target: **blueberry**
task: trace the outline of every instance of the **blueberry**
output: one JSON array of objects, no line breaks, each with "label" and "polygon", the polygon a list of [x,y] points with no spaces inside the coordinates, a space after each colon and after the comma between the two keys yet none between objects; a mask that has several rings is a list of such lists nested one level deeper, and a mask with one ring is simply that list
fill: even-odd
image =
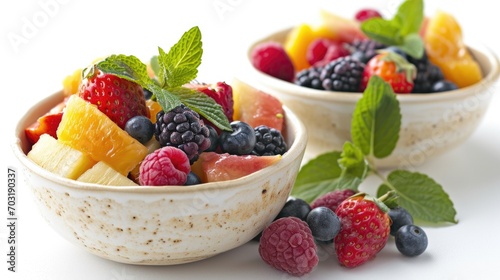
[{"label": "blueberry", "polygon": [[187,176],[187,179],[185,185],[195,185],[200,184],[202,183],[200,178],[194,173],[191,171],[190,171]]},{"label": "blueberry", "polygon": [[417,256],[423,253],[426,249],[428,245],[428,239],[425,231],[421,228],[415,225],[403,225],[397,232],[395,236],[395,240],[396,246],[399,252],[406,256],[412,257]]},{"label": "blueberry", "polygon": [[140,143],[145,144],[151,139],[154,133],[155,127],[153,123],[152,123],[150,119],[144,116],[134,116],[128,120],[125,126],[124,130],[132,137],[139,141]]},{"label": "blueberry", "polygon": [[332,240],[338,233],[341,227],[341,223],[339,217],[330,209],[326,207],[318,207],[311,210],[307,216],[306,221],[311,231],[314,238],[319,241],[323,241],[323,242]]},{"label": "blueberry", "polygon": [[275,219],[275,220],[280,218],[287,217],[291,216],[296,217],[304,221],[306,220],[307,216],[311,210],[311,208],[309,204],[305,201],[301,199],[297,198],[290,198],[285,204]]},{"label": "blueberry", "polygon": [[234,121],[230,124],[233,131],[232,132],[224,131],[221,134],[219,138],[219,142],[222,152],[237,155],[246,155],[251,153],[256,143],[256,138],[254,129],[248,124],[244,122],[238,121]]},{"label": "blueberry", "polygon": [[413,219],[410,213],[405,209],[399,206],[389,210],[388,214],[392,221],[392,223],[390,229],[390,233],[393,237],[399,229],[401,227],[405,225],[412,225],[413,223]]},{"label": "blueberry", "polygon": [[209,132],[209,137],[211,145],[204,151],[207,152],[212,152],[216,151],[217,148],[219,143],[219,136],[217,132],[213,127],[209,125],[204,125],[208,128]]},{"label": "blueberry", "polygon": [[449,81],[445,80],[440,80],[433,84],[432,87],[431,91],[434,92],[441,92],[454,90],[458,89],[457,85]]},{"label": "blueberry", "polygon": [[151,99],[152,95],[153,95],[152,92],[145,88],[143,88],[143,91],[145,100],[147,100]]}]

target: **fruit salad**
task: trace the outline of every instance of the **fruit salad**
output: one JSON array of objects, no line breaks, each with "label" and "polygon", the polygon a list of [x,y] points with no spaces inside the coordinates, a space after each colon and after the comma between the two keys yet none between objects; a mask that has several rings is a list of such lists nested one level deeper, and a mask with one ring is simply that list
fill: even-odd
[{"label": "fruit salad", "polygon": [[423,0],[407,0],[400,5],[396,14],[391,18],[384,18],[379,11],[369,8],[360,10],[351,18],[346,18],[324,10],[320,14],[321,24],[304,23],[291,28],[282,42],[269,41],[257,44],[251,51],[250,59],[253,66],[258,70],[273,77],[304,87],[320,90],[348,92],[363,92],[371,76],[378,75],[391,84],[396,93],[434,93],[454,90],[472,85],[481,81],[483,74],[480,66],[464,43],[460,23],[450,14],[440,10],[431,16],[423,15]]},{"label": "fruit salad", "polygon": [[162,50],[147,63],[143,63],[133,56],[114,55],[98,60],[86,68],[78,69],[63,80],[62,102],[24,129],[28,142],[32,145],[27,157],[45,169],[60,176],[82,182],[116,186],[139,186],[192,185],[240,178],[278,162],[287,150],[287,143],[282,133],[285,126],[284,111],[281,102],[274,97],[239,80],[234,80],[231,84],[221,81],[212,84],[196,82],[197,67],[201,60],[201,35],[198,28],[194,27],[183,35],[179,42],[167,52]]}]

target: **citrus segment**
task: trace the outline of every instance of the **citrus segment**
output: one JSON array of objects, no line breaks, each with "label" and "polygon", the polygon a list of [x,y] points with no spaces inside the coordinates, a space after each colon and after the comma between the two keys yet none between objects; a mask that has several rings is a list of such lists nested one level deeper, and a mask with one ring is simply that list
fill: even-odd
[{"label": "citrus segment", "polygon": [[96,161],[103,161],[120,173],[125,175],[135,167],[147,154],[147,148],[139,142],[130,136],[103,113],[95,106],[85,101],[76,95],[72,95],[69,99],[62,119],[57,131],[58,138],[60,142],[90,155]]}]

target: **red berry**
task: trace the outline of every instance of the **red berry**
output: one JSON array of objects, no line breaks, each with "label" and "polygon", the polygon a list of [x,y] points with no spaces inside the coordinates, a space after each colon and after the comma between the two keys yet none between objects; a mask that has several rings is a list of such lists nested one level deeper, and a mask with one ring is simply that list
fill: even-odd
[{"label": "red berry", "polygon": [[390,230],[390,219],[387,213],[379,208],[374,199],[369,199],[363,194],[359,194],[351,197],[345,200],[337,207],[336,214],[340,218],[342,227],[340,231],[334,239],[335,249],[340,264],[347,267],[356,267],[374,258],[379,251],[383,249],[387,242]]},{"label": "red berry", "polygon": [[261,234],[259,248],[259,254],[266,263],[277,269],[288,273],[295,276],[302,276],[312,271],[318,263],[317,248],[310,229],[307,223],[295,217],[284,217],[276,220],[267,227]]},{"label": "red berry", "polygon": [[366,8],[368,9],[363,9],[358,11],[355,15],[355,19],[360,22],[373,18],[382,18],[382,15],[377,11],[379,10],[371,9]]},{"label": "red berry", "polygon": [[266,42],[255,46],[251,53],[251,62],[254,67],[259,70],[269,75],[282,80],[286,81],[293,82],[295,74],[295,69],[293,64],[290,58],[284,49],[279,43],[273,42]]},{"label": "red berry", "polygon": [[85,100],[97,106],[99,110],[105,114],[119,126],[123,129],[127,121],[132,117],[140,115],[145,116],[149,118],[149,111],[144,96],[143,88],[138,84],[121,78],[112,74],[103,73],[95,67],[92,74],[82,81],[79,91],[79,96]]},{"label": "red berry", "polygon": [[[218,82],[214,85],[206,84],[187,84],[186,87],[191,88],[206,94],[213,99],[217,103],[221,106],[225,116],[227,117],[229,122],[233,122],[233,116],[234,112],[233,105],[234,107],[233,92],[232,87],[228,84],[224,82]],[[217,132],[220,133],[220,129],[212,123],[206,119],[207,118],[202,117],[204,124],[209,125],[216,129]]]},{"label": "red berry", "polygon": [[346,56],[350,54],[349,50],[345,48],[343,44],[339,42],[323,38],[320,38],[315,40],[309,45],[307,50],[306,57],[310,65],[315,67],[319,67],[323,66],[336,59],[340,57]]},{"label": "red berry", "polygon": [[363,91],[365,90],[371,77],[375,75],[379,76],[385,81],[390,84],[395,93],[411,93],[414,87],[414,81],[417,71],[416,67],[400,55],[394,52],[386,52],[378,54],[369,60],[364,69],[363,76],[361,82],[360,90]]},{"label": "red berry", "polygon": [[191,170],[190,162],[185,152],[175,147],[167,146],[156,150],[145,157],[140,166],[140,176],[139,180],[141,185],[154,186],[177,185],[184,185],[186,182],[188,174]]},{"label": "red berry", "polygon": [[335,212],[339,204],[346,199],[355,194],[355,191],[354,191],[350,189],[345,189],[343,190],[335,190],[327,193],[321,196],[314,200],[311,204],[311,208],[313,209],[319,207],[326,207],[330,209],[334,212]]}]

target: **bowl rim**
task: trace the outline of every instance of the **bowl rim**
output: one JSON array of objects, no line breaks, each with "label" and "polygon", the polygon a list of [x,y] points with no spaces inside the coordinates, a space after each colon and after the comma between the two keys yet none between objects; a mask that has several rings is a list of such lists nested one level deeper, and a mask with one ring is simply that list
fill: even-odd
[{"label": "bowl rim", "polygon": [[[262,81],[263,85],[275,91],[285,92],[290,95],[302,98],[312,99],[323,102],[328,101],[351,103],[356,102],[362,96],[362,92],[353,93],[347,92],[320,90],[298,86],[298,85],[272,77],[256,69],[252,64],[250,59],[252,50],[259,43],[270,41],[279,41],[274,38],[286,36],[294,27],[292,26],[275,32],[259,39],[253,42],[247,50],[245,61],[255,79]],[[400,102],[409,103],[416,103],[435,102],[440,100],[459,99],[474,93],[478,93],[487,88],[491,84],[497,81],[500,76],[500,61],[497,55],[488,47],[480,43],[466,44],[468,49],[474,54],[477,53],[485,56],[491,68],[488,74],[479,82],[475,84],[455,90],[436,93],[423,93],[401,94],[396,94]]]},{"label": "bowl rim", "polygon": [[22,149],[22,141],[21,137],[24,133],[24,128],[23,124],[29,119],[32,113],[44,105],[50,104],[54,105],[63,100],[64,96],[61,90],[35,103],[19,120],[15,128],[15,132],[14,139],[11,143],[11,147],[15,156],[22,165],[39,176],[56,184],[63,188],[88,191],[103,192],[146,194],[173,194],[198,192],[208,190],[217,190],[237,188],[243,185],[251,184],[255,179],[261,177],[266,178],[288,165],[291,160],[301,159],[305,151],[307,140],[307,135],[305,126],[299,118],[288,108],[284,104],[283,107],[287,123],[285,128],[295,133],[293,136],[292,143],[287,151],[278,162],[266,168],[259,170],[241,178],[225,181],[205,183],[197,185],[189,186],[109,186],[91,183],[81,182],[56,175],[44,169],[29,159]]}]

